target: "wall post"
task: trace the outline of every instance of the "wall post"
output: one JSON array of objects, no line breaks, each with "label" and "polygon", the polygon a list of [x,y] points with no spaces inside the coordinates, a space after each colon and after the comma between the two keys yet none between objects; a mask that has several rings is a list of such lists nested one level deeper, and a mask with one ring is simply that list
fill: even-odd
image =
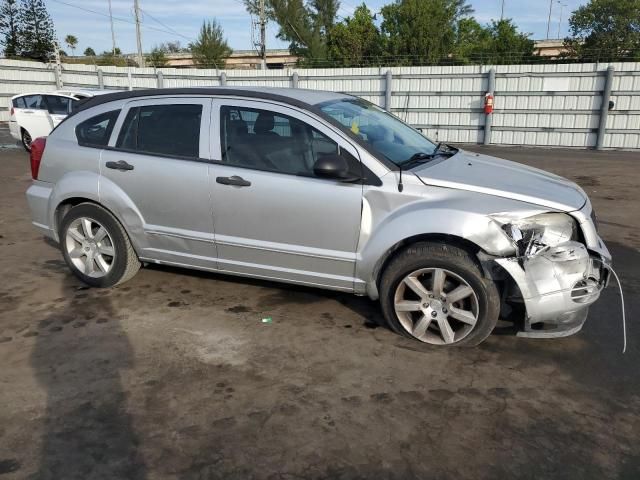
[{"label": "wall post", "polygon": [[[491,142],[491,135],[492,125],[493,113],[485,114],[485,121],[483,141],[483,145],[489,145]],[[496,73],[495,68],[491,68],[488,73],[488,84],[487,93],[493,97],[495,96],[495,83]]]},{"label": "wall post", "polygon": [[606,71],[605,84],[604,89],[602,92],[602,102],[600,112],[599,123],[596,142],[596,150],[603,150],[606,131],[606,127],[608,115],[610,98],[611,94],[613,79],[615,70],[613,66],[609,66]]},{"label": "wall post", "polygon": [[387,70],[385,77],[385,110],[390,112],[391,108],[392,83],[393,78],[391,70]]},{"label": "wall post", "polygon": [[292,80],[292,88],[298,88],[299,76],[297,72],[293,72],[291,80]]},{"label": "wall post", "polygon": [[128,90],[131,91],[133,90],[133,80],[131,71],[130,69],[127,73],[128,81]]},{"label": "wall post", "polygon": [[54,75],[56,87],[56,89],[61,89],[63,88],[63,84],[61,74],[61,67],[57,64],[54,69]]},{"label": "wall post", "polygon": [[156,73],[157,79],[157,88],[161,89],[162,87],[163,89],[163,74],[161,71],[157,71],[157,75]]},{"label": "wall post", "polygon": [[101,69],[97,69],[98,83],[99,89],[104,89],[104,83],[103,72]]},{"label": "wall post", "polygon": [[227,84],[226,73],[221,71],[219,80],[221,86],[225,86]]}]

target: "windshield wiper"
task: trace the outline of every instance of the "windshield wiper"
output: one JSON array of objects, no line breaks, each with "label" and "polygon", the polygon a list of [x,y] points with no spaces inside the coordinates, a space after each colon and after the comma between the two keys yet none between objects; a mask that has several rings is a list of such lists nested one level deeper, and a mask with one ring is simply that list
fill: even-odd
[{"label": "windshield wiper", "polygon": [[399,165],[404,169],[410,168],[415,165],[427,162],[433,159],[435,155],[435,150],[434,153],[429,154],[424,152],[419,152],[414,154],[408,159]]},{"label": "windshield wiper", "polygon": [[453,155],[459,151],[455,148],[441,142],[439,142],[436,146],[432,155],[434,156],[438,154],[446,154]]},{"label": "windshield wiper", "polygon": [[419,164],[425,163],[434,159],[435,157],[443,155],[447,155],[451,156],[456,154],[458,150],[447,145],[443,143],[438,143],[432,153],[418,152],[414,154],[408,159],[400,164],[403,169],[407,169]]}]

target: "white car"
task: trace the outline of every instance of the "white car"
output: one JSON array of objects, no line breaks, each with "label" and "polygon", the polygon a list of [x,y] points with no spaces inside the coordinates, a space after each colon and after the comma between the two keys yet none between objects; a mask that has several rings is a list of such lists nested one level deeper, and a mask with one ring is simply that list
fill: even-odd
[{"label": "white car", "polygon": [[60,90],[51,92],[29,93],[20,94],[12,97],[11,102],[9,125],[10,132],[13,138],[20,141],[26,150],[30,152],[32,139],[43,136],[47,136],[73,109],[74,105],[81,100],[102,94],[115,92],[112,90],[78,90]]}]

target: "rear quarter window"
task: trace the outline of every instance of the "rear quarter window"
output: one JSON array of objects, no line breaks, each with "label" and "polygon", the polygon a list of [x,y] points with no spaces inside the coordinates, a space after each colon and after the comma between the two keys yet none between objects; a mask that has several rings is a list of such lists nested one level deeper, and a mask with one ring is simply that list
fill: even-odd
[{"label": "rear quarter window", "polygon": [[13,100],[12,104],[14,108],[26,108],[24,97],[18,97]]},{"label": "rear quarter window", "polygon": [[114,110],[90,118],[82,122],[76,126],[76,135],[79,145],[93,147],[106,147],[118,117],[120,110]]}]

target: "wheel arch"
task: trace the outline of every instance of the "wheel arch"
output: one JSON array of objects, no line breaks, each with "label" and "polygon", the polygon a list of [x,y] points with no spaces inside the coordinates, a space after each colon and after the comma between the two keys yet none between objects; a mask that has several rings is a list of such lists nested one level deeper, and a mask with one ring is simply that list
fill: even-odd
[{"label": "wheel arch", "polygon": [[376,294],[379,289],[382,274],[389,263],[399,252],[413,244],[421,242],[427,242],[442,243],[460,248],[470,253],[472,258],[485,276],[489,276],[485,267],[478,257],[479,253],[483,252],[482,248],[473,242],[465,238],[450,234],[436,233],[423,233],[402,239],[387,249],[374,266],[373,274],[376,290]]},{"label": "wheel arch", "polygon": [[107,211],[120,225],[129,239],[137,254],[139,255],[139,252],[127,228],[127,227],[113,210],[96,200],[91,198],[79,196],[72,196],[64,199],[58,203],[54,210],[53,217],[55,232],[56,236],[60,239],[60,229],[63,218],[69,210],[78,205],[86,203],[95,205]]}]

